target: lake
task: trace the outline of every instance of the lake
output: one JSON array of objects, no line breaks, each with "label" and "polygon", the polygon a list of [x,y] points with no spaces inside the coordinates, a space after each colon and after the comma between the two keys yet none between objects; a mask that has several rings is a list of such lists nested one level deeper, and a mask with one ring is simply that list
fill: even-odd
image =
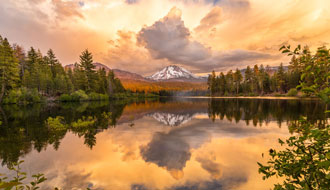
[{"label": "lake", "polygon": [[[240,99],[173,98],[153,101],[131,101],[89,102],[79,103],[21,106],[9,105],[1,107],[0,146],[0,160],[2,164],[0,172],[12,175],[6,168],[7,164],[21,160],[25,161],[20,168],[29,174],[43,173],[48,179],[42,188],[59,187],[63,189],[105,189],[124,190],[128,189],[137,190],[162,189],[188,190],[231,189],[243,190],[250,189],[270,189],[279,179],[262,180],[262,175],[258,174],[257,161],[266,162],[269,148],[280,148],[278,144],[278,138],[287,138],[290,134],[288,123],[299,119],[300,116],[307,116],[308,120],[315,122],[327,117],[323,112],[325,106],[322,102],[315,100]],[[60,122],[55,125],[52,118],[57,118]],[[265,153],[264,159],[261,153]]]}]

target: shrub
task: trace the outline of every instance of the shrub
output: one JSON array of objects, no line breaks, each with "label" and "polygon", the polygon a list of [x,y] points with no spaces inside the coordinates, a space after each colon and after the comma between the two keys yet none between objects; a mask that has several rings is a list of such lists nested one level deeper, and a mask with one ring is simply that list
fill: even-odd
[{"label": "shrub", "polygon": [[305,98],[310,97],[310,95],[306,93],[302,92],[300,96],[300,97]]},{"label": "shrub", "polygon": [[40,94],[38,93],[37,89],[32,89],[22,88],[22,94],[20,98],[20,102],[27,103],[31,103],[40,102],[41,100]]},{"label": "shrub", "polygon": [[281,97],[282,95],[283,94],[275,93],[274,96],[277,97]]},{"label": "shrub", "polygon": [[109,100],[109,96],[106,94],[100,94],[100,100]]},{"label": "shrub", "polygon": [[72,96],[68,94],[62,94],[59,99],[61,102],[69,102],[73,101],[72,98]]},{"label": "shrub", "polygon": [[108,100],[109,98],[109,96],[105,94],[101,94],[93,92],[88,95],[90,101],[91,100]]},{"label": "shrub", "polygon": [[4,98],[3,103],[6,104],[12,104],[19,103],[19,100],[22,94],[21,89],[13,89],[15,90],[10,90],[7,96]]},{"label": "shrub", "polygon": [[8,95],[4,98],[3,103],[6,104],[28,104],[32,103],[41,102],[41,97],[37,90],[38,89],[34,89],[20,88],[18,89],[14,89],[10,91],[9,91]]},{"label": "shrub", "polygon": [[297,89],[293,88],[289,90],[287,94],[287,96],[293,97],[297,96],[298,92]]},{"label": "shrub", "polygon": [[99,100],[100,97],[98,93],[93,92],[89,94],[88,95],[88,99],[91,100]]},{"label": "shrub", "polygon": [[86,91],[80,90],[76,91],[71,94],[72,101],[85,101],[89,99],[88,95],[84,92]]}]

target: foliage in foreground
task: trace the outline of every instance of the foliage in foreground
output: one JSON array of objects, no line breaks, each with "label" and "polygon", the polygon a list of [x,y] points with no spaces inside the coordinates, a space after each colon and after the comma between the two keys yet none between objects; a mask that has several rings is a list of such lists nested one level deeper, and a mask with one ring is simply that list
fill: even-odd
[{"label": "foliage in foreground", "polygon": [[[282,184],[275,184],[274,189],[279,190],[286,189],[290,190],[299,189],[307,189],[324,190],[329,189],[330,185],[330,126],[327,119],[316,124],[311,124],[305,117],[296,122],[292,122],[289,127],[295,133],[288,139],[283,141],[279,138],[279,143],[286,149],[278,151],[271,148],[269,152],[270,158],[266,165],[259,163],[259,173],[264,174],[263,179],[267,179],[273,176],[281,177],[284,179]],[[288,55],[298,56],[292,66],[300,68],[301,72],[300,84],[296,88],[301,88],[303,92],[318,96],[327,105],[330,103],[330,88],[329,84],[330,74],[329,72],[330,62],[329,50],[321,46],[313,56],[306,47],[302,51],[300,46],[291,51],[289,46],[284,46],[279,50],[283,50],[282,53],[288,53]],[[326,106],[325,112],[329,113]]]},{"label": "foliage in foreground", "polygon": [[20,161],[17,163],[12,163],[12,165],[7,167],[9,170],[15,173],[15,176],[11,179],[6,178],[8,177],[1,177],[0,175],[0,189],[11,190],[11,189],[22,190],[36,190],[40,188],[39,185],[48,179],[46,178],[45,178],[43,174],[35,174],[31,176],[33,180],[29,182],[26,182],[27,176],[27,174],[26,173],[21,171],[20,164],[24,163],[22,162],[24,161]]},{"label": "foliage in foreground", "polygon": [[[22,160],[17,163],[12,163],[12,165],[7,168],[15,174],[13,178],[12,179],[8,179],[8,177],[2,177],[1,178],[2,174],[0,174],[0,189],[9,190],[15,189],[16,190],[35,190],[40,189],[40,185],[48,179],[43,175],[45,174],[35,174],[31,176],[32,180],[27,180],[27,176],[26,172],[22,172],[20,166],[24,161]],[[55,187],[54,190],[59,190],[59,188]],[[88,187],[87,190],[91,190]]]},{"label": "foliage in foreground", "polygon": [[330,165],[330,127],[328,126],[322,129],[316,128],[307,121],[306,118],[302,118],[299,122],[300,126],[301,135],[295,135],[288,138],[285,142],[279,139],[279,143],[286,149],[278,151],[270,148],[269,154],[271,157],[266,166],[259,163],[259,172],[264,174],[263,179],[266,179],[273,176],[283,177],[284,181],[283,184],[276,184],[274,188],[275,190],[290,189],[313,189],[324,190],[330,188],[330,171],[329,173]]}]

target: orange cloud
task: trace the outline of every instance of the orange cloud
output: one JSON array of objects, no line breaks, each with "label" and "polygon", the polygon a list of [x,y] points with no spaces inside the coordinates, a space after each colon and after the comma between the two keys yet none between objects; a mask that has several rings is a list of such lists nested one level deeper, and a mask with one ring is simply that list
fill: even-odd
[{"label": "orange cloud", "polygon": [[58,18],[61,19],[63,19],[67,17],[78,17],[83,19],[84,18],[83,14],[79,11],[80,7],[79,3],[75,1],[70,1],[56,0],[52,0],[52,4],[54,5],[54,8]]},{"label": "orange cloud", "polygon": [[[250,64],[264,64],[277,65],[281,62],[288,62],[287,57],[279,54],[278,49],[282,44],[289,43],[293,46],[299,44],[312,46],[312,50],[319,46],[328,44],[330,40],[330,13],[328,9],[330,2],[326,0],[302,0],[298,1],[276,0],[263,1],[255,0],[202,0],[198,1],[178,0],[165,0],[161,1],[147,0],[130,1],[124,0],[29,0],[3,0],[6,2],[0,4],[0,35],[7,37],[11,41],[22,45],[27,49],[31,46],[39,48],[45,53],[49,48],[53,49],[62,63],[67,64],[74,63],[83,49],[88,48],[93,52],[95,61],[107,63],[109,67],[132,71],[147,75],[168,64],[180,64],[198,73],[210,72],[211,69],[224,70],[234,67],[244,67]],[[149,34],[156,23],[163,23],[164,29],[152,41]],[[175,18],[168,15],[169,11],[175,6],[182,13]],[[175,33],[175,26],[181,28]],[[136,44],[138,37],[141,43]],[[179,35],[174,38],[170,35]],[[169,38],[164,38],[167,34]]]},{"label": "orange cloud", "polygon": [[109,67],[133,71],[134,72],[150,74],[156,70],[161,68],[169,64],[167,60],[157,60],[153,59],[147,49],[143,47],[137,45],[137,38],[135,32],[125,31],[118,31],[117,33],[118,39],[108,41],[108,52],[104,56],[103,62],[109,66]]}]

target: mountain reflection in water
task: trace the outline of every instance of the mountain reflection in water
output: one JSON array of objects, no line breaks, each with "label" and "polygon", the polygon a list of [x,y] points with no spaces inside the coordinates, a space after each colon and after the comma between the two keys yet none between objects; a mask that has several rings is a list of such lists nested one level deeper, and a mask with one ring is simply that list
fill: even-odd
[{"label": "mountain reflection in water", "polygon": [[[277,138],[284,138],[290,134],[286,123],[297,120],[301,116],[306,116],[311,122],[316,122],[327,117],[323,112],[325,105],[318,101],[306,100],[219,99],[186,99],[166,100],[128,103],[124,101],[104,102],[95,102],[75,104],[36,105],[24,107],[14,106],[2,106],[1,119],[3,124],[0,128],[0,158],[3,166],[0,173],[7,172],[6,165],[21,159],[26,160],[22,167],[29,173],[44,173],[48,179],[45,185],[49,187],[57,186],[66,189],[83,188],[90,187],[94,189],[241,189],[268,189],[273,183],[263,181],[258,173],[256,162],[262,160],[261,153],[266,152],[269,148],[278,146]],[[50,117],[54,118],[58,116],[62,117],[67,128],[55,129],[48,126],[46,120]],[[92,121],[88,126],[70,127],[88,121]]]}]

